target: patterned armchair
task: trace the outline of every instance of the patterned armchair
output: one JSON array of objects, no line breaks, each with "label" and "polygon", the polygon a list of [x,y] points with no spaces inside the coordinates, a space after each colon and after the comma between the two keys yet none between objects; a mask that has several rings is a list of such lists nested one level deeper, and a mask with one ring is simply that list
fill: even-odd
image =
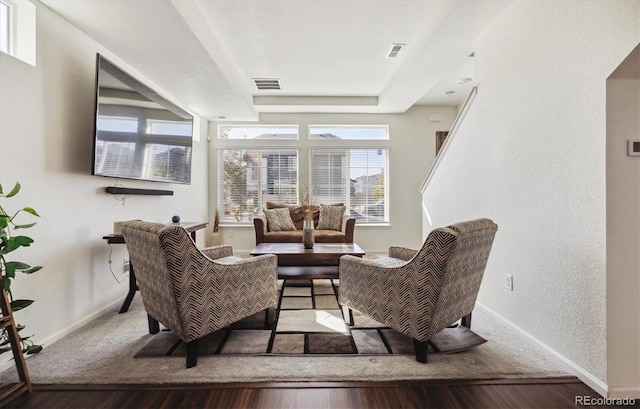
[{"label": "patterned armchair", "polygon": [[426,239],[419,251],[393,246],[389,248],[389,257],[369,260],[346,255],[340,258],[339,275],[340,279],[339,298],[340,305],[347,307],[349,324],[353,325],[352,309],[358,311],[414,339],[414,347],[417,361],[427,363],[428,340],[436,333],[462,319],[461,325],[470,328],[471,316],[497,228],[496,224],[487,218],[458,223],[433,230]]},{"label": "patterned armchair", "polygon": [[231,246],[217,246],[199,250],[186,230],[182,227],[137,221],[123,223],[122,230],[145,308],[148,314],[150,333],[158,333],[160,322],[187,344],[186,368],[196,366],[197,360],[199,339],[206,335],[260,311],[267,310],[267,326],[273,318],[278,297],[277,282],[277,258],[274,254],[244,259],[233,257]]}]

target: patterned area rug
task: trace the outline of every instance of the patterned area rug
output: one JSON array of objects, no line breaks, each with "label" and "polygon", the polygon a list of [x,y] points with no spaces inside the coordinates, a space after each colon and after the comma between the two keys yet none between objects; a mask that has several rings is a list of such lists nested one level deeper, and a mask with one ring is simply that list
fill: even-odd
[{"label": "patterned area rug", "polygon": [[[318,279],[314,280],[286,280],[280,282],[279,307],[276,314],[277,320],[271,327],[265,328],[265,313],[261,312],[201,339],[199,356],[216,355],[329,355],[359,354],[364,355],[414,354],[412,339],[354,311],[354,326],[350,327],[344,321],[343,312],[337,302],[338,280]],[[462,351],[487,341],[483,338],[464,327],[455,326],[444,330],[433,338],[430,352],[448,353]],[[165,329],[153,336],[134,356],[140,358],[175,356],[185,356],[186,346],[170,331]]]}]

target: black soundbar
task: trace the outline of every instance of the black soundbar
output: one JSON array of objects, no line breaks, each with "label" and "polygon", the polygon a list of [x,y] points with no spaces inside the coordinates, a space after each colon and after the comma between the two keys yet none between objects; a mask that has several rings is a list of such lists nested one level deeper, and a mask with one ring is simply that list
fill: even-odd
[{"label": "black soundbar", "polygon": [[106,187],[105,190],[108,193],[112,194],[133,195],[167,195],[171,196],[174,192],[170,190],[143,189],[136,188],[116,187]]}]

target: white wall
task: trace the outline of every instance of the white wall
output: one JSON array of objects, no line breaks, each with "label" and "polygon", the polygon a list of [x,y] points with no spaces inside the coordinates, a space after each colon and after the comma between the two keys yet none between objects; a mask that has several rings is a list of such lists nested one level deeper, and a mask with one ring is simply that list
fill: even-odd
[{"label": "white wall", "polygon": [[[390,245],[401,245],[415,248],[422,245],[420,185],[435,156],[435,132],[449,130],[457,112],[455,107],[432,107],[420,106],[399,114],[261,114],[260,124],[299,124],[300,141],[295,142],[303,152],[315,142],[308,140],[308,124],[329,124],[333,125],[350,124],[360,125],[375,124],[388,124],[390,136],[390,153],[389,186],[391,198],[390,205],[390,226],[379,227],[356,225],[354,239],[367,253],[378,252],[386,253]],[[222,241],[233,246],[236,253],[249,252],[255,245],[255,235],[253,226],[247,227],[221,227]],[[213,208],[217,202],[217,147],[216,142],[217,124],[211,121],[209,133],[212,137],[210,148],[211,177],[210,184],[210,200]],[[302,174],[308,169],[307,156],[300,154],[301,181],[306,177]],[[443,119],[439,122],[429,122],[429,114],[439,114]]]},{"label": "white wall", "polygon": [[[640,1],[557,1],[549,2],[517,1],[478,39],[475,56],[479,87],[475,102],[423,196],[425,209],[432,226],[441,226],[459,220],[483,216],[493,219],[499,227],[481,290],[479,302],[562,357],[589,384],[604,393],[607,387],[606,245],[605,80],[640,40]],[[504,274],[513,274],[514,292],[504,290]]]},{"label": "white wall", "polygon": [[640,140],[640,44],[607,81],[606,127],[607,141],[606,151],[607,173],[607,332],[608,384],[611,392],[617,396],[629,396],[635,387],[640,384],[640,166],[640,157],[627,157],[627,140],[631,139]]},{"label": "white wall", "polygon": [[[103,309],[115,303],[120,304],[128,290],[128,280],[120,274],[121,283],[116,282],[109,270],[109,247],[101,237],[112,232],[114,221],[138,218],[151,221],[169,221],[173,214],[180,214],[184,220],[208,220],[206,129],[200,130],[200,142],[195,142],[191,185],[174,185],[145,182],[121,181],[125,186],[174,190],[174,196],[131,196],[122,204],[104,191],[105,186],[113,185],[114,179],[91,176],[91,166],[96,52],[100,52],[132,73],[132,68],[51,11],[37,3],[37,68],[4,54],[0,55],[0,181],[5,189],[10,189],[16,181],[22,183],[22,192],[16,197],[2,202],[10,209],[26,206],[34,207],[41,215],[37,225],[27,233],[36,240],[32,247],[15,251],[16,258],[32,264],[44,265],[44,269],[32,275],[19,274],[12,287],[16,298],[30,298],[36,301],[32,306],[16,314],[19,322],[27,325],[26,332],[35,334],[34,341],[46,344]],[[121,272],[122,260],[128,257],[123,245],[113,245],[114,272]],[[201,233],[198,241],[204,241],[205,234]]]}]

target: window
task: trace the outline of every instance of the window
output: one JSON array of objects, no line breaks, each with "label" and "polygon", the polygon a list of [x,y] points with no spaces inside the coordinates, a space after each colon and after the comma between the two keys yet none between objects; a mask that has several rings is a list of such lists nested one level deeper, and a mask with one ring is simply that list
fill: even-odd
[{"label": "window", "polygon": [[11,43],[12,39],[11,30],[11,10],[8,4],[0,1],[0,51],[9,54],[11,51]]},{"label": "window", "polygon": [[256,215],[260,213],[268,201],[283,203],[298,203],[298,151],[294,149],[220,149],[219,154],[219,161],[221,168],[218,173],[223,176],[219,182],[220,222],[251,222]]},{"label": "window", "polygon": [[384,125],[358,126],[334,126],[310,125],[309,130],[309,135],[310,139],[329,139],[352,140],[388,140],[388,126]]},{"label": "window", "polygon": [[36,66],[36,7],[32,2],[26,1],[0,0],[0,52],[6,53],[27,63],[33,66]]},{"label": "window", "polygon": [[255,216],[261,214],[267,203],[299,204],[300,183],[308,185],[312,204],[344,203],[350,216],[357,218],[359,224],[389,223],[388,199],[389,149],[388,125],[313,125],[309,126],[309,139],[299,140],[297,125],[219,125],[217,145],[219,158],[218,181],[218,206],[221,223],[250,224]]},{"label": "window", "polygon": [[388,196],[388,149],[335,149],[315,148],[310,150],[310,191],[312,203],[345,203],[350,215],[358,219],[358,223],[381,223],[389,221],[388,212],[386,205]]},{"label": "window", "polygon": [[298,125],[283,125],[281,126],[220,126],[218,136],[221,139],[269,139],[273,140],[278,139],[298,139]]}]

